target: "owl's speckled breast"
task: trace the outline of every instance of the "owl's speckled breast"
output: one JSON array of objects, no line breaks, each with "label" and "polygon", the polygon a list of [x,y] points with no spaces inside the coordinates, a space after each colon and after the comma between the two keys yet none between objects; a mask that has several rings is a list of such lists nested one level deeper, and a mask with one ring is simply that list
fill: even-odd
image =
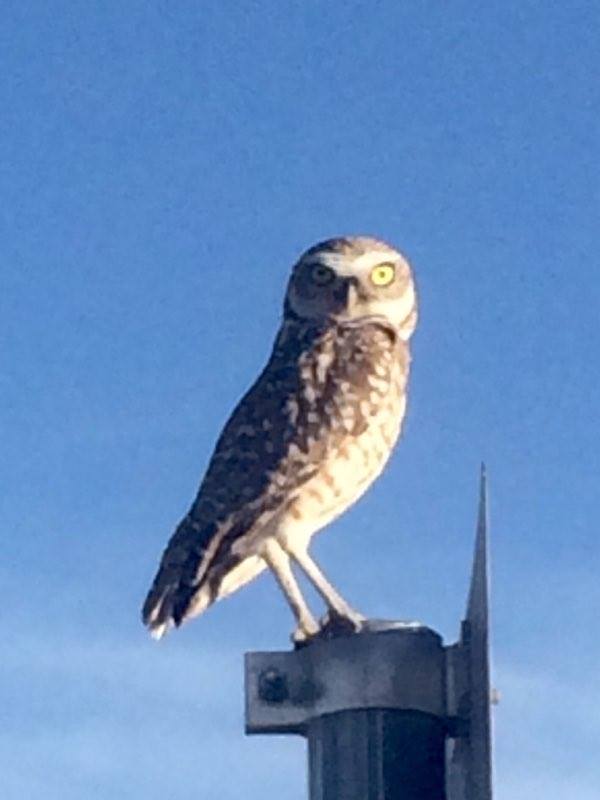
[{"label": "owl's speckled breast", "polygon": [[405,393],[410,360],[407,347],[387,325],[371,322],[362,326],[351,325],[337,327],[300,358],[301,393],[289,401],[289,413],[293,415],[298,437],[297,447],[319,466],[314,476],[299,489],[286,514],[283,535],[299,535],[299,529],[303,529],[308,537],[333,520],[361,496],[382,471],[399,436],[406,405]]}]

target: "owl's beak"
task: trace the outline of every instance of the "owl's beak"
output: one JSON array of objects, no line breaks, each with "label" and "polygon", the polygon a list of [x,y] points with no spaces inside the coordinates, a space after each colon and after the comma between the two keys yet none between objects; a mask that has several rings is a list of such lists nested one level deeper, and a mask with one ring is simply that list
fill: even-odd
[{"label": "owl's beak", "polygon": [[347,311],[351,311],[358,305],[359,299],[359,285],[357,277],[348,277],[345,282],[346,294],[346,307]]}]

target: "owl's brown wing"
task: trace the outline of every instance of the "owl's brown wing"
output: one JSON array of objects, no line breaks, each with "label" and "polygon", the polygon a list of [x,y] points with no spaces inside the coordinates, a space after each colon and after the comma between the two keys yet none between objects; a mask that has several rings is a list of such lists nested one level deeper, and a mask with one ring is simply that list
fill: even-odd
[{"label": "owl's brown wing", "polygon": [[[397,352],[398,344],[393,331],[382,325],[351,326],[321,331],[285,324],[278,338],[272,356],[264,371],[236,408],[222,433],[197,496],[189,512],[179,525],[164,552],[159,570],[143,607],[143,620],[158,637],[173,623],[177,626],[188,617],[199,613],[216,598],[220,581],[240,561],[231,553],[232,545],[240,536],[267,525],[294,497],[296,492],[316,473],[328,450],[341,445],[347,437],[357,435],[367,423],[358,408],[367,401],[372,390],[367,378],[380,363],[389,365],[389,350]],[[357,407],[352,428],[347,425],[349,402]],[[200,606],[196,599],[202,586],[204,601]],[[340,392],[342,382],[353,390]],[[388,359],[380,358],[385,351]]]}]

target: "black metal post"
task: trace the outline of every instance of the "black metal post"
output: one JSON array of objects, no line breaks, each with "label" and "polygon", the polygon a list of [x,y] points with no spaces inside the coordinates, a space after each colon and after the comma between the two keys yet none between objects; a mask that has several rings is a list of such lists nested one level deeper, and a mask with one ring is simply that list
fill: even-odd
[{"label": "black metal post", "polygon": [[444,765],[445,731],[443,723],[435,717],[417,712],[370,709],[341,712],[317,718],[308,725],[310,800],[401,800],[445,800]]}]

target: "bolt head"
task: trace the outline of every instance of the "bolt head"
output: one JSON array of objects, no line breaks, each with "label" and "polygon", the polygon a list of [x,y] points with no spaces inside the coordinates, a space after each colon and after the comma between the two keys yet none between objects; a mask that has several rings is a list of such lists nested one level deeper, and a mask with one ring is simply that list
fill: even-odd
[{"label": "bolt head", "polygon": [[258,692],[260,699],[267,703],[278,704],[284,702],[289,696],[289,692],[286,675],[274,668],[268,668],[259,675],[258,682]]}]

